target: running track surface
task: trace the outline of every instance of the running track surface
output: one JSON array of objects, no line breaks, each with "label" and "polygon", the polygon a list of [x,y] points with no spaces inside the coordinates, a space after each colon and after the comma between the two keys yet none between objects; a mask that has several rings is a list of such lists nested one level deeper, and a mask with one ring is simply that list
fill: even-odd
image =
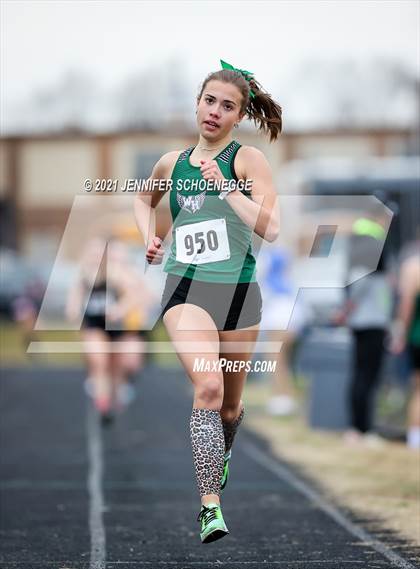
[{"label": "running track surface", "polygon": [[231,465],[231,479],[223,497],[223,513],[231,534],[212,544],[202,545],[199,539],[197,518],[199,501],[194,478],[189,437],[189,420],[192,398],[191,388],[181,371],[147,367],[137,384],[138,398],[110,427],[101,428],[82,388],[84,375],[82,370],[56,369],[3,369],[0,386],[1,456],[1,525],[0,566],[4,569],[162,569],[331,569],[374,569],[419,567],[415,551],[386,533],[372,543],[372,535],[364,533],[362,521],[352,518],[328,503],[287,465],[270,455],[264,443],[246,430],[246,421],[236,440]]}]

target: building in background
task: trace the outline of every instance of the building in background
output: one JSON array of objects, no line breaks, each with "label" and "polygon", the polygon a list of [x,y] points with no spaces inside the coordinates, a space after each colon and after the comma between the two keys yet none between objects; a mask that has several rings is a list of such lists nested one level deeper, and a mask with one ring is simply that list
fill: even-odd
[{"label": "building in background", "polygon": [[[85,179],[118,179],[120,188],[126,178],[144,179],[148,177],[155,162],[164,152],[185,148],[195,143],[195,132],[175,127],[165,132],[155,130],[130,130],[97,135],[76,132],[4,137],[0,139],[0,213],[2,245],[13,249],[26,256],[54,257],[76,196],[87,194],[83,186]],[[265,153],[273,170],[279,195],[314,193],[368,193],[375,188],[375,180],[371,183],[363,182],[364,191],[360,191],[363,175],[363,167],[369,160],[411,156],[416,153],[416,131],[408,129],[327,130],[306,132],[285,132],[278,143],[271,145],[254,131],[240,130],[237,138],[241,143],[257,146]],[[130,210],[130,200],[126,199],[127,207],[116,213],[114,200],[109,200],[109,195],[96,194],[95,216],[89,209],[80,232],[67,252],[70,258],[81,248],[86,229],[95,225],[95,218],[105,219],[109,231],[140,240]],[[169,206],[163,199],[159,231],[165,231],[170,223]],[[384,168],[382,177],[388,179],[388,187],[396,183],[393,173]],[[415,209],[405,206],[407,210],[403,215],[412,215]],[[329,171],[333,164],[336,170],[334,178]],[[411,229],[402,241],[412,238]],[[381,160],[377,161],[376,169],[381,168]],[[296,176],[302,182],[296,183]],[[311,168],[312,174],[306,175]]]}]

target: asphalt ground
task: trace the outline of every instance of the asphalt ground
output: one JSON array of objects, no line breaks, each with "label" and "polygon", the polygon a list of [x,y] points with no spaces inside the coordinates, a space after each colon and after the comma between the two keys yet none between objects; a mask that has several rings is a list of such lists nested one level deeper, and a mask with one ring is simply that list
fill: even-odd
[{"label": "asphalt ground", "polygon": [[152,367],[146,369],[137,383],[138,399],[110,426],[101,426],[83,390],[84,373],[80,370],[58,369],[2,369],[0,389],[1,453],[1,528],[0,565],[2,569],[22,568],[91,569],[173,569],[346,568],[381,569],[395,567],[419,567],[413,549],[386,533],[377,538],[365,530],[364,523],[326,500],[314,486],[288,465],[271,455],[265,443],[246,430],[246,420],[235,442],[231,464],[231,478],[222,500],[224,516],[231,535],[205,546],[200,543],[198,522],[199,498],[195,483],[189,436],[189,420],[193,393],[183,372]]}]

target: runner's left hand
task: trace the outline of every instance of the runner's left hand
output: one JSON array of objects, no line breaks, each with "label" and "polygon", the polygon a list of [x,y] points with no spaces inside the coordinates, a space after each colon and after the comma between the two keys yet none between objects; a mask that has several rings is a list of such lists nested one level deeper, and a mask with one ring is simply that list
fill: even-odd
[{"label": "runner's left hand", "polygon": [[212,160],[208,161],[200,160],[201,168],[200,166],[202,176],[206,180],[225,180],[225,179],[222,173],[216,160]]}]

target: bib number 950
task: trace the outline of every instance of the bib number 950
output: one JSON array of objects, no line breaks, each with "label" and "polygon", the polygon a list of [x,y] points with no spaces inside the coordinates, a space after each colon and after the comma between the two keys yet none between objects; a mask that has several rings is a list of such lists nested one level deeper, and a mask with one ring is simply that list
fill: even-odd
[{"label": "bib number 950", "polygon": [[200,264],[230,259],[230,252],[225,219],[217,219],[181,226],[176,229],[176,257],[177,261],[185,263]]},{"label": "bib number 950", "polygon": [[[206,235],[202,232],[195,233],[194,235],[189,234],[185,235],[184,241],[186,252],[188,256],[192,255],[196,252],[199,254],[205,253],[206,247],[212,251],[216,251],[218,247],[218,241],[217,234],[214,230],[210,230]],[[195,251],[195,245],[198,245],[199,247],[197,251]]]}]

